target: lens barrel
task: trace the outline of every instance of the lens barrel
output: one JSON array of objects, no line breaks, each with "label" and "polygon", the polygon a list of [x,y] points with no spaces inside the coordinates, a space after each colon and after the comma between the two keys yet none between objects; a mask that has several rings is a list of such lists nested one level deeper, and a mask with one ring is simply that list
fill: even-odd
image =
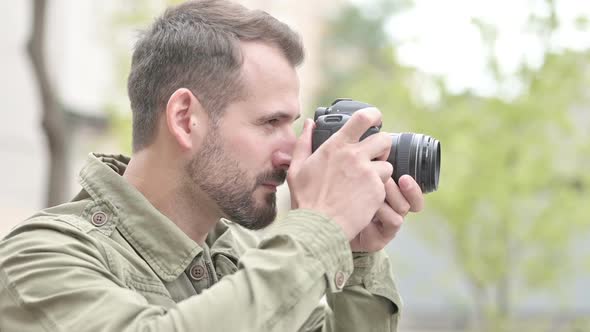
[{"label": "lens barrel", "polygon": [[397,133],[392,135],[392,144],[390,154],[388,160],[394,167],[393,178],[397,184],[400,177],[405,174],[411,175],[420,186],[423,193],[428,193],[437,190],[439,179],[441,150],[439,141],[432,137],[426,135],[413,133]]}]

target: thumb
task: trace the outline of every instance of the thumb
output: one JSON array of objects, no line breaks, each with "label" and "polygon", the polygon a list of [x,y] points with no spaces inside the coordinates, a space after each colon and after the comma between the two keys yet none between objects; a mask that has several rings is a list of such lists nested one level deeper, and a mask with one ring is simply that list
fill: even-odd
[{"label": "thumb", "polygon": [[295,146],[289,170],[290,172],[297,173],[303,162],[311,155],[312,131],[314,127],[314,122],[310,119],[306,119],[304,123],[303,130],[301,135],[298,139]]}]

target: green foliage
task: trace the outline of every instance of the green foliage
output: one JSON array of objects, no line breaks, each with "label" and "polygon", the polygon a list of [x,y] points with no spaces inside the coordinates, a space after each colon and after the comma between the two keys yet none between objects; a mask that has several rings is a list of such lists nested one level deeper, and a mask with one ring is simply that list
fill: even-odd
[{"label": "green foliage", "polygon": [[571,324],[570,325],[567,330],[567,331],[576,332],[590,331],[590,319],[586,318],[584,319],[579,319]]},{"label": "green foliage", "polygon": [[[390,131],[408,131],[425,133],[440,139],[442,148],[442,159],[439,191],[427,196],[427,210],[413,219],[424,219],[416,224],[435,247],[445,243],[451,243],[455,261],[471,285],[478,289],[499,292],[511,289],[505,286],[520,281],[527,287],[524,292],[553,287],[562,278],[567,278],[572,262],[569,258],[571,240],[590,230],[590,207],[586,204],[590,183],[588,172],[590,140],[587,134],[590,130],[586,113],[590,103],[586,90],[589,85],[590,53],[569,51],[557,53],[548,49],[543,66],[537,69],[523,67],[517,78],[527,88],[512,100],[482,97],[467,93],[456,95],[449,94],[441,79],[401,65],[395,59],[395,47],[383,34],[383,27],[392,12],[376,17],[363,16],[358,9],[347,9],[331,26],[332,49],[326,50],[325,73],[327,83],[318,95],[319,103],[328,104],[336,97],[350,97],[376,105],[383,113],[384,129]],[[482,22],[474,21],[481,28],[483,36],[492,44],[495,40],[494,28]],[[500,317],[506,303],[487,300],[490,315]],[[553,12],[546,21],[544,33],[557,25]],[[341,61],[334,61],[337,54],[346,54],[351,57],[344,68]],[[439,97],[434,103],[423,97],[425,93]],[[494,59],[489,59],[490,70],[496,72]],[[586,118],[586,125],[576,122]],[[497,74],[498,83],[505,79]],[[436,220],[435,226],[427,220]]]}]

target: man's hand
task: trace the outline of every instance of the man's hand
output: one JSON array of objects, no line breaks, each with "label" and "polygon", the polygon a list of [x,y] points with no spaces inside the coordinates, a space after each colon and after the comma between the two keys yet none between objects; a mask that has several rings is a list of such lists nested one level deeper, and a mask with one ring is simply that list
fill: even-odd
[{"label": "man's hand", "polygon": [[385,182],[386,195],[386,199],[375,215],[371,223],[362,230],[351,242],[352,251],[359,252],[374,252],[383,249],[395,236],[399,230],[407,213],[411,211],[416,212],[420,211],[423,207],[424,203],[423,195],[419,186],[411,176],[407,175],[403,175],[399,180],[399,188],[391,177]]},{"label": "man's hand", "polygon": [[390,135],[383,133],[374,134],[359,142],[360,137],[371,127],[381,125],[381,113],[375,108],[367,108],[354,113],[344,126],[321,145],[315,152],[311,155],[311,142],[313,123],[309,120],[305,123],[303,132],[296,145],[287,177],[291,194],[292,208],[304,208],[314,210],[330,218],[341,227],[349,241],[357,236],[361,230],[365,229],[379,210],[387,222],[393,222],[383,204],[387,196],[395,197],[394,188],[390,185],[383,185],[390,180],[393,170],[392,165],[386,161],[392,144]]}]

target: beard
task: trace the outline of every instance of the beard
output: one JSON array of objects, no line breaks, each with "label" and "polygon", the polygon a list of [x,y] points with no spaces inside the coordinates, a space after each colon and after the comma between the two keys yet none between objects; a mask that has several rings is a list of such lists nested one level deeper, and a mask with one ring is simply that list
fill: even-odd
[{"label": "beard", "polygon": [[286,180],[286,171],[282,169],[277,169],[264,172],[254,176],[250,175],[245,169],[241,168],[239,162],[227,155],[222,145],[222,141],[214,127],[207,136],[202,148],[193,158],[187,166],[188,177],[190,181],[189,185],[193,188],[197,187],[216,203],[225,216],[232,221],[237,223],[248,229],[255,230],[261,229],[271,224],[277,215],[276,200],[276,193],[267,193],[262,202],[257,203],[253,192],[265,182],[282,183]]}]

